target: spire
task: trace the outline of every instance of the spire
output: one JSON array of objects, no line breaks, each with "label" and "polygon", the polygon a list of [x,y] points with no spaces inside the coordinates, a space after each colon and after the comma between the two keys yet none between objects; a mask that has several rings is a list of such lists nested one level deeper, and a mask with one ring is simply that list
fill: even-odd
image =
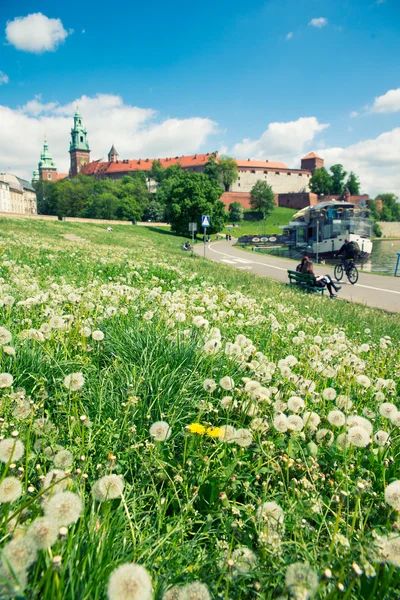
[{"label": "spire", "polygon": [[90,151],[89,144],[87,138],[87,132],[83,125],[82,121],[82,117],[77,106],[74,118],[74,126],[71,130],[71,134],[70,151],[77,150]]},{"label": "spire", "polygon": [[40,156],[40,160],[38,164],[38,169],[56,169],[56,166],[51,154],[49,150],[46,136],[44,136],[43,150]]},{"label": "spire", "polygon": [[113,144],[108,154],[108,158],[109,162],[115,162],[119,160],[119,156],[118,153],[115,148],[114,144]]}]

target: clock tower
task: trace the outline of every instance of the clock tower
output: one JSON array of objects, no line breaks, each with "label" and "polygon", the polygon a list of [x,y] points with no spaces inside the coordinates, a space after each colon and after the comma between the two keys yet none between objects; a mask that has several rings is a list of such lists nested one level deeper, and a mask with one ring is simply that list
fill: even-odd
[{"label": "clock tower", "polygon": [[80,171],[82,167],[90,162],[90,150],[87,138],[87,132],[82,123],[82,117],[77,108],[74,118],[74,126],[71,130],[71,139],[69,153],[70,151],[70,177],[76,176]]}]

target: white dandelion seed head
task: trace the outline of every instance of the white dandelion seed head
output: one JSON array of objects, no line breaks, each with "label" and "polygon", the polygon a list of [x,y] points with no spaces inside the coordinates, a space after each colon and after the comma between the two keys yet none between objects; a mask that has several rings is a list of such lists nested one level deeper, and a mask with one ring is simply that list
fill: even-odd
[{"label": "white dandelion seed head", "polygon": [[12,386],[14,379],[12,375],[8,373],[0,373],[0,388],[7,388]]},{"label": "white dandelion seed head", "polygon": [[395,413],[391,416],[391,423],[396,426],[400,427],[400,411],[399,411]]},{"label": "white dandelion seed head", "polygon": [[11,476],[3,479],[3,480],[0,484],[0,503],[11,503],[16,501],[22,494],[22,485],[19,479]]},{"label": "white dandelion seed head", "polygon": [[358,384],[366,389],[368,389],[371,385],[371,380],[365,375],[359,375],[355,377]]},{"label": "white dandelion seed head", "polygon": [[383,446],[387,445],[389,437],[389,433],[385,432],[387,431],[380,430],[375,433],[375,434],[373,438],[374,442],[379,446],[383,447]]},{"label": "white dandelion seed head", "polygon": [[175,586],[170,588],[169,588],[165,594],[163,596],[162,600],[181,600],[181,595],[182,587]]},{"label": "white dandelion seed head", "polygon": [[100,341],[104,340],[104,333],[100,330],[94,330],[92,334],[92,339],[95,341]]},{"label": "white dandelion seed head", "polygon": [[55,521],[58,526],[67,526],[77,521],[80,517],[82,512],[83,506],[81,498],[76,493],[65,491],[67,492],[60,492],[53,495],[46,503],[44,508],[45,516]]},{"label": "white dandelion seed head", "polygon": [[66,488],[67,484],[66,474],[64,470],[60,469],[53,469],[48,472],[43,480],[42,485],[42,489],[47,491],[46,493],[49,495],[53,495],[63,491]]},{"label": "white dandelion seed head", "polygon": [[333,401],[337,397],[337,393],[335,389],[331,387],[329,388],[325,388],[323,391],[322,395],[325,400]]},{"label": "white dandelion seed head", "polygon": [[95,482],[92,489],[93,495],[95,499],[101,502],[121,497],[124,489],[124,482],[119,476],[115,474],[106,475]]},{"label": "white dandelion seed head", "polygon": [[398,411],[397,407],[392,403],[388,402],[385,402],[380,405],[379,410],[380,415],[386,418],[391,419]]},{"label": "white dandelion seed head", "polygon": [[348,418],[347,423],[348,427],[358,426],[363,428],[367,431],[369,435],[372,435],[373,431],[373,427],[370,421],[367,419],[361,416],[357,415],[353,415]]},{"label": "white dandelion seed head", "polygon": [[205,343],[203,347],[204,352],[209,355],[217,353],[221,348],[222,345],[219,339],[211,339],[206,342]]},{"label": "white dandelion seed head", "polygon": [[3,346],[3,350],[5,354],[10,356],[14,356],[16,355],[16,351],[14,347],[10,346]]},{"label": "white dandelion seed head", "polygon": [[290,411],[294,413],[298,413],[303,411],[305,407],[305,405],[304,401],[301,397],[297,396],[291,396],[287,402],[287,406]]},{"label": "white dandelion seed head", "polygon": [[12,570],[4,564],[0,564],[0,598],[8,598],[21,597],[24,590],[27,587],[28,579],[27,571],[17,571],[12,572]]},{"label": "white dandelion seed head", "polygon": [[257,512],[257,517],[259,520],[267,522],[270,525],[274,525],[277,527],[283,525],[284,521],[284,512],[282,508],[278,504],[273,501],[263,503],[258,509]]},{"label": "white dandelion seed head", "polygon": [[237,434],[236,430],[233,426],[227,425],[220,427],[220,432],[219,439],[221,442],[232,443],[236,441],[236,434]]},{"label": "white dandelion seed head", "polygon": [[206,585],[200,582],[196,581],[188,584],[180,588],[180,595],[178,596],[179,600],[211,600],[211,596],[209,591]]},{"label": "white dandelion seed head", "polygon": [[149,432],[155,441],[162,442],[167,440],[170,438],[172,431],[170,425],[165,421],[157,421],[152,424],[150,428]]},{"label": "white dandelion seed head", "polygon": [[371,441],[370,436],[366,429],[364,427],[355,425],[349,428],[347,434],[347,438],[350,444],[354,445],[356,447],[363,448],[369,445]]},{"label": "white dandelion seed head", "polygon": [[276,415],[273,420],[273,426],[277,432],[285,433],[288,429],[288,421],[287,416],[283,413],[279,413],[281,414]]},{"label": "white dandelion seed head", "polygon": [[64,329],[65,327],[65,322],[63,318],[59,316],[52,316],[49,322],[50,329]]},{"label": "white dandelion seed head", "polygon": [[400,480],[396,480],[388,485],[385,490],[385,499],[386,503],[396,510],[400,510]]},{"label": "white dandelion seed head", "polygon": [[36,561],[38,552],[36,543],[27,535],[15,538],[4,546],[2,552],[2,562],[6,569],[11,568],[16,574],[27,569]]},{"label": "white dandelion seed head", "polygon": [[310,411],[308,411],[303,414],[304,428],[309,429],[312,431],[316,431],[321,421],[320,417],[317,413]]},{"label": "white dandelion seed head", "polygon": [[328,429],[324,428],[320,429],[316,432],[316,438],[317,442],[324,442],[328,445],[332,444],[334,439],[334,435],[332,431]]},{"label": "white dandelion seed head", "polygon": [[34,520],[28,529],[27,536],[31,538],[35,544],[39,549],[46,549],[54,545],[58,537],[59,528],[53,520],[45,517],[41,517]]},{"label": "white dandelion seed head", "polygon": [[267,430],[269,426],[267,421],[261,417],[257,417],[253,419],[252,420],[250,424],[251,429],[258,432],[263,433]]},{"label": "white dandelion seed head", "polygon": [[91,336],[91,331],[90,327],[86,326],[84,326],[79,330],[79,334],[83,337],[88,338]]},{"label": "white dandelion seed head", "polygon": [[219,382],[220,387],[224,390],[226,391],[230,391],[234,389],[235,388],[235,384],[234,380],[230,377],[228,376],[224,376],[226,377],[221,378]]},{"label": "white dandelion seed head", "polygon": [[353,405],[353,403],[348,396],[344,395],[338,395],[336,399],[336,405],[339,409],[347,411],[350,410]]},{"label": "white dandelion seed head", "polygon": [[12,335],[10,331],[7,329],[3,327],[0,327],[0,346],[3,346],[10,343],[12,339]]},{"label": "white dandelion seed head", "polygon": [[72,467],[73,463],[73,456],[71,452],[65,449],[58,451],[57,453],[54,457],[53,462],[55,467],[59,469],[66,470],[70,469]]},{"label": "white dandelion seed head", "polygon": [[230,558],[233,562],[233,569],[239,574],[244,574],[250,572],[256,566],[257,562],[257,558],[252,550],[245,546],[242,546],[235,549],[232,553]]},{"label": "white dandelion seed head", "polygon": [[345,414],[342,411],[338,410],[333,410],[328,413],[327,419],[332,426],[339,427],[343,426],[345,424],[346,420]]},{"label": "white dandelion seed head", "polygon": [[290,564],[287,570],[285,579],[286,585],[291,595],[297,600],[306,600],[313,597],[318,588],[319,582],[317,573],[306,563],[299,563]]},{"label": "white dandelion seed head", "polygon": [[222,408],[226,409],[230,409],[234,408],[237,403],[233,401],[233,396],[225,396],[220,400],[220,404]]},{"label": "white dandelion seed head", "polygon": [[287,417],[288,429],[288,430],[293,431],[302,431],[304,424],[302,417],[298,415],[290,415]]},{"label": "white dandelion seed head", "polygon": [[380,540],[380,552],[382,557],[384,561],[393,565],[400,568],[400,534],[390,534],[390,535]]},{"label": "white dandelion seed head", "polygon": [[84,385],[85,382],[83,374],[80,372],[76,373],[72,373],[66,376],[64,380],[64,385],[68,390],[73,391],[77,391],[81,389]]},{"label": "white dandelion seed head", "polygon": [[203,389],[208,392],[210,393],[214,392],[217,387],[217,385],[214,379],[208,378],[203,381]]},{"label": "white dandelion seed head", "polygon": [[253,393],[261,387],[261,384],[257,381],[250,380],[245,383],[245,388],[244,386],[245,392],[252,394]]},{"label": "white dandelion seed head", "polygon": [[12,438],[7,438],[0,441],[0,462],[7,463],[12,461],[15,462],[19,460],[23,457],[24,453],[24,445],[20,440]]},{"label": "white dandelion seed head", "polygon": [[251,445],[253,441],[253,435],[252,433],[249,429],[244,428],[236,430],[235,438],[234,440],[236,444],[242,447],[247,447]]},{"label": "white dandelion seed head", "polygon": [[143,566],[133,563],[125,563],[117,568],[112,572],[108,583],[107,594],[109,600],[152,600],[153,592],[151,579],[149,574]]},{"label": "white dandelion seed head", "polygon": [[347,433],[342,433],[338,435],[336,439],[336,443],[339,447],[344,448],[345,448],[349,447],[350,443],[349,442]]}]

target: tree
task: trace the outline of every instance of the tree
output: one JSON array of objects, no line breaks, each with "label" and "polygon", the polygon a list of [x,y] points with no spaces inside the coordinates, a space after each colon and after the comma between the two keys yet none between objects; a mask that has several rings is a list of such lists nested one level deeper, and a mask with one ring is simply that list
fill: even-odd
[{"label": "tree", "polygon": [[237,222],[243,220],[243,216],[244,212],[242,205],[238,202],[234,202],[229,205],[229,217],[232,222]]},{"label": "tree", "polygon": [[331,190],[331,194],[336,195],[342,195],[344,191],[345,187],[344,181],[347,173],[343,168],[342,164],[336,164],[331,167],[330,170],[332,174],[331,177],[332,185]]},{"label": "tree", "polygon": [[260,180],[256,182],[252,189],[250,193],[250,203],[253,209],[263,212],[265,218],[274,210],[276,205],[275,201],[275,197],[272,189],[270,185],[265,182]]},{"label": "tree", "polygon": [[350,172],[349,176],[346,182],[345,186],[349,191],[351,195],[359,195],[360,193],[360,181],[358,177],[353,173],[355,172]]},{"label": "tree", "polygon": [[157,192],[157,200],[166,206],[166,218],[170,222],[172,231],[181,234],[187,234],[189,222],[196,222],[199,232],[201,228],[201,218],[203,214],[210,217],[211,225],[208,229],[208,233],[215,233],[223,229],[226,219],[225,206],[219,199],[223,191],[218,182],[210,179],[204,174],[177,169],[159,185]]},{"label": "tree", "polygon": [[310,190],[314,193],[320,195],[328,195],[331,193],[332,185],[332,179],[330,175],[326,169],[324,167],[316,169],[310,180]]},{"label": "tree", "polygon": [[382,201],[382,208],[381,217],[382,221],[400,221],[400,205],[398,197],[392,193],[383,193],[376,196],[376,200]]},{"label": "tree", "polygon": [[146,221],[160,222],[164,220],[165,210],[165,206],[155,198],[151,198],[144,212],[143,216],[143,220]]},{"label": "tree", "polygon": [[208,176],[209,178],[218,182],[222,181],[221,180],[221,169],[219,164],[218,164],[214,155],[211,155],[209,159],[207,161],[204,168],[204,174]]},{"label": "tree", "polygon": [[238,176],[238,169],[237,164],[235,159],[225,156],[221,156],[219,159],[218,164],[220,172],[221,181],[224,187],[225,191],[229,191],[231,185],[237,180]]},{"label": "tree", "polygon": [[379,221],[381,218],[377,203],[373,200],[368,200],[367,205],[368,210],[371,218],[376,221]]},{"label": "tree", "polygon": [[57,197],[57,184],[54,182],[41,180],[34,183],[33,186],[36,192],[37,196],[37,210],[38,214],[49,215],[56,215]]}]

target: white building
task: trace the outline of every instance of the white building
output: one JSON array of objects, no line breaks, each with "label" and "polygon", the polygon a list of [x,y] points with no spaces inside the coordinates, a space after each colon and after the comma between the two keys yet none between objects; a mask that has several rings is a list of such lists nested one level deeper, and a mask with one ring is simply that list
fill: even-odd
[{"label": "white building", "polygon": [[4,181],[0,180],[0,212],[11,212],[11,204],[10,187],[8,183]]},{"label": "white building", "polygon": [[[0,176],[0,182],[4,192],[4,196],[1,196],[2,200],[0,206],[1,212],[9,212],[17,214],[37,214],[37,202],[35,190],[29,182],[14,175],[7,173],[2,173]],[[8,196],[6,191],[4,186],[8,186]]]}]

